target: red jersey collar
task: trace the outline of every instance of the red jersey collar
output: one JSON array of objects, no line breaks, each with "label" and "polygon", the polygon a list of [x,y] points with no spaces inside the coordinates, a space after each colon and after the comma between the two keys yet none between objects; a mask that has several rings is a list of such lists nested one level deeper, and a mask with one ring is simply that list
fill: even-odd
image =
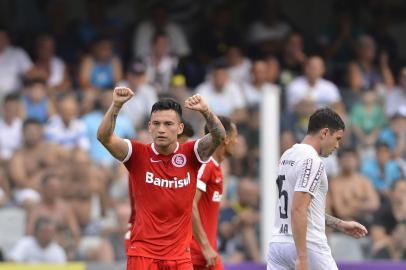
[{"label": "red jersey collar", "polygon": [[[153,144],[152,142],[151,147],[153,151],[156,155],[160,155],[160,153],[156,150],[154,142]],[[175,149],[173,152],[174,153],[176,153],[178,151],[179,147],[179,144],[178,141]]]},{"label": "red jersey collar", "polygon": [[216,167],[219,167],[221,165],[211,156],[210,158],[212,162],[213,162]]}]

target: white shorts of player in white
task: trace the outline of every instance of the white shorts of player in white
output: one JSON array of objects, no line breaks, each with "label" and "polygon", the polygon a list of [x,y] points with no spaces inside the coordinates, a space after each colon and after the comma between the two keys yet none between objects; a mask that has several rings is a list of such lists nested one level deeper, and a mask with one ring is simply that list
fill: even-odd
[{"label": "white shorts of player in white", "polygon": [[[294,243],[270,243],[268,252],[267,257],[267,270],[295,270],[296,253],[296,249]],[[308,270],[339,270],[331,254],[325,253],[319,253],[308,249]]]}]

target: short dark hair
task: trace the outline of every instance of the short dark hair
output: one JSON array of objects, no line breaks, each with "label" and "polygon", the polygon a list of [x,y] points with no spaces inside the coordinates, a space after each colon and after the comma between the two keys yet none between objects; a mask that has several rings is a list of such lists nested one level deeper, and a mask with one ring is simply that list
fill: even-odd
[{"label": "short dark hair", "polygon": [[20,95],[17,93],[10,93],[6,95],[4,99],[4,104],[8,102],[19,101],[20,99]]},{"label": "short dark hair", "polygon": [[388,143],[384,141],[380,140],[378,140],[375,145],[375,149],[384,148],[390,149],[390,147]]},{"label": "short dark hair", "polygon": [[[225,130],[227,135],[229,135],[232,130],[232,124],[233,124],[230,119],[230,118],[223,116],[218,116],[219,119],[223,126]],[[207,124],[205,126],[205,134],[208,134],[209,132],[209,130]]]},{"label": "short dark hair", "polygon": [[40,123],[39,121],[35,119],[29,118],[30,119],[26,119],[23,124],[23,131],[27,126],[32,125],[37,125],[42,127],[41,121]]},{"label": "short dark hair", "polygon": [[181,106],[178,102],[171,98],[163,98],[156,102],[152,107],[151,112],[151,116],[153,112],[167,110],[174,110],[179,116],[181,120],[182,118],[182,110]]},{"label": "short dark hair", "polygon": [[324,128],[329,128],[332,133],[339,130],[345,130],[345,125],[343,121],[339,115],[336,112],[329,108],[322,108],[317,110],[310,116],[310,117],[307,134],[313,134]]}]

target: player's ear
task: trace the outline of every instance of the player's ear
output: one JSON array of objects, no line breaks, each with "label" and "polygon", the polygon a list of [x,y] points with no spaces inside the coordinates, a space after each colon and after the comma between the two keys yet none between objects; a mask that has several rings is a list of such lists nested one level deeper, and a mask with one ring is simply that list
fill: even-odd
[{"label": "player's ear", "polygon": [[328,128],[324,128],[320,130],[320,133],[323,140],[327,135],[329,131],[329,129]]},{"label": "player's ear", "polygon": [[183,133],[184,126],[185,125],[181,122],[178,127],[178,130],[177,134],[179,135]]},{"label": "player's ear", "polygon": [[230,137],[227,135],[226,135],[223,142],[225,144],[223,145],[228,145],[230,142]]}]

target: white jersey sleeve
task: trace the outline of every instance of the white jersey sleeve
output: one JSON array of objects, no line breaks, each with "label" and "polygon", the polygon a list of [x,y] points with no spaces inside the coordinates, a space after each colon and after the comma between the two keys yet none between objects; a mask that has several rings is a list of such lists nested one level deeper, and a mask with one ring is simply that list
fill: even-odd
[{"label": "white jersey sleeve", "polygon": [[324,166],[320,158],[307,158],[299,163],[299,169],[298,173],[299,173],[296,184],[294,190],[295,192],[299,191],[300,192],[304,192],[309,193],[313,197],[315,196],[315,192],[318,188],[320,183],[320,178],[324,170]]}]

